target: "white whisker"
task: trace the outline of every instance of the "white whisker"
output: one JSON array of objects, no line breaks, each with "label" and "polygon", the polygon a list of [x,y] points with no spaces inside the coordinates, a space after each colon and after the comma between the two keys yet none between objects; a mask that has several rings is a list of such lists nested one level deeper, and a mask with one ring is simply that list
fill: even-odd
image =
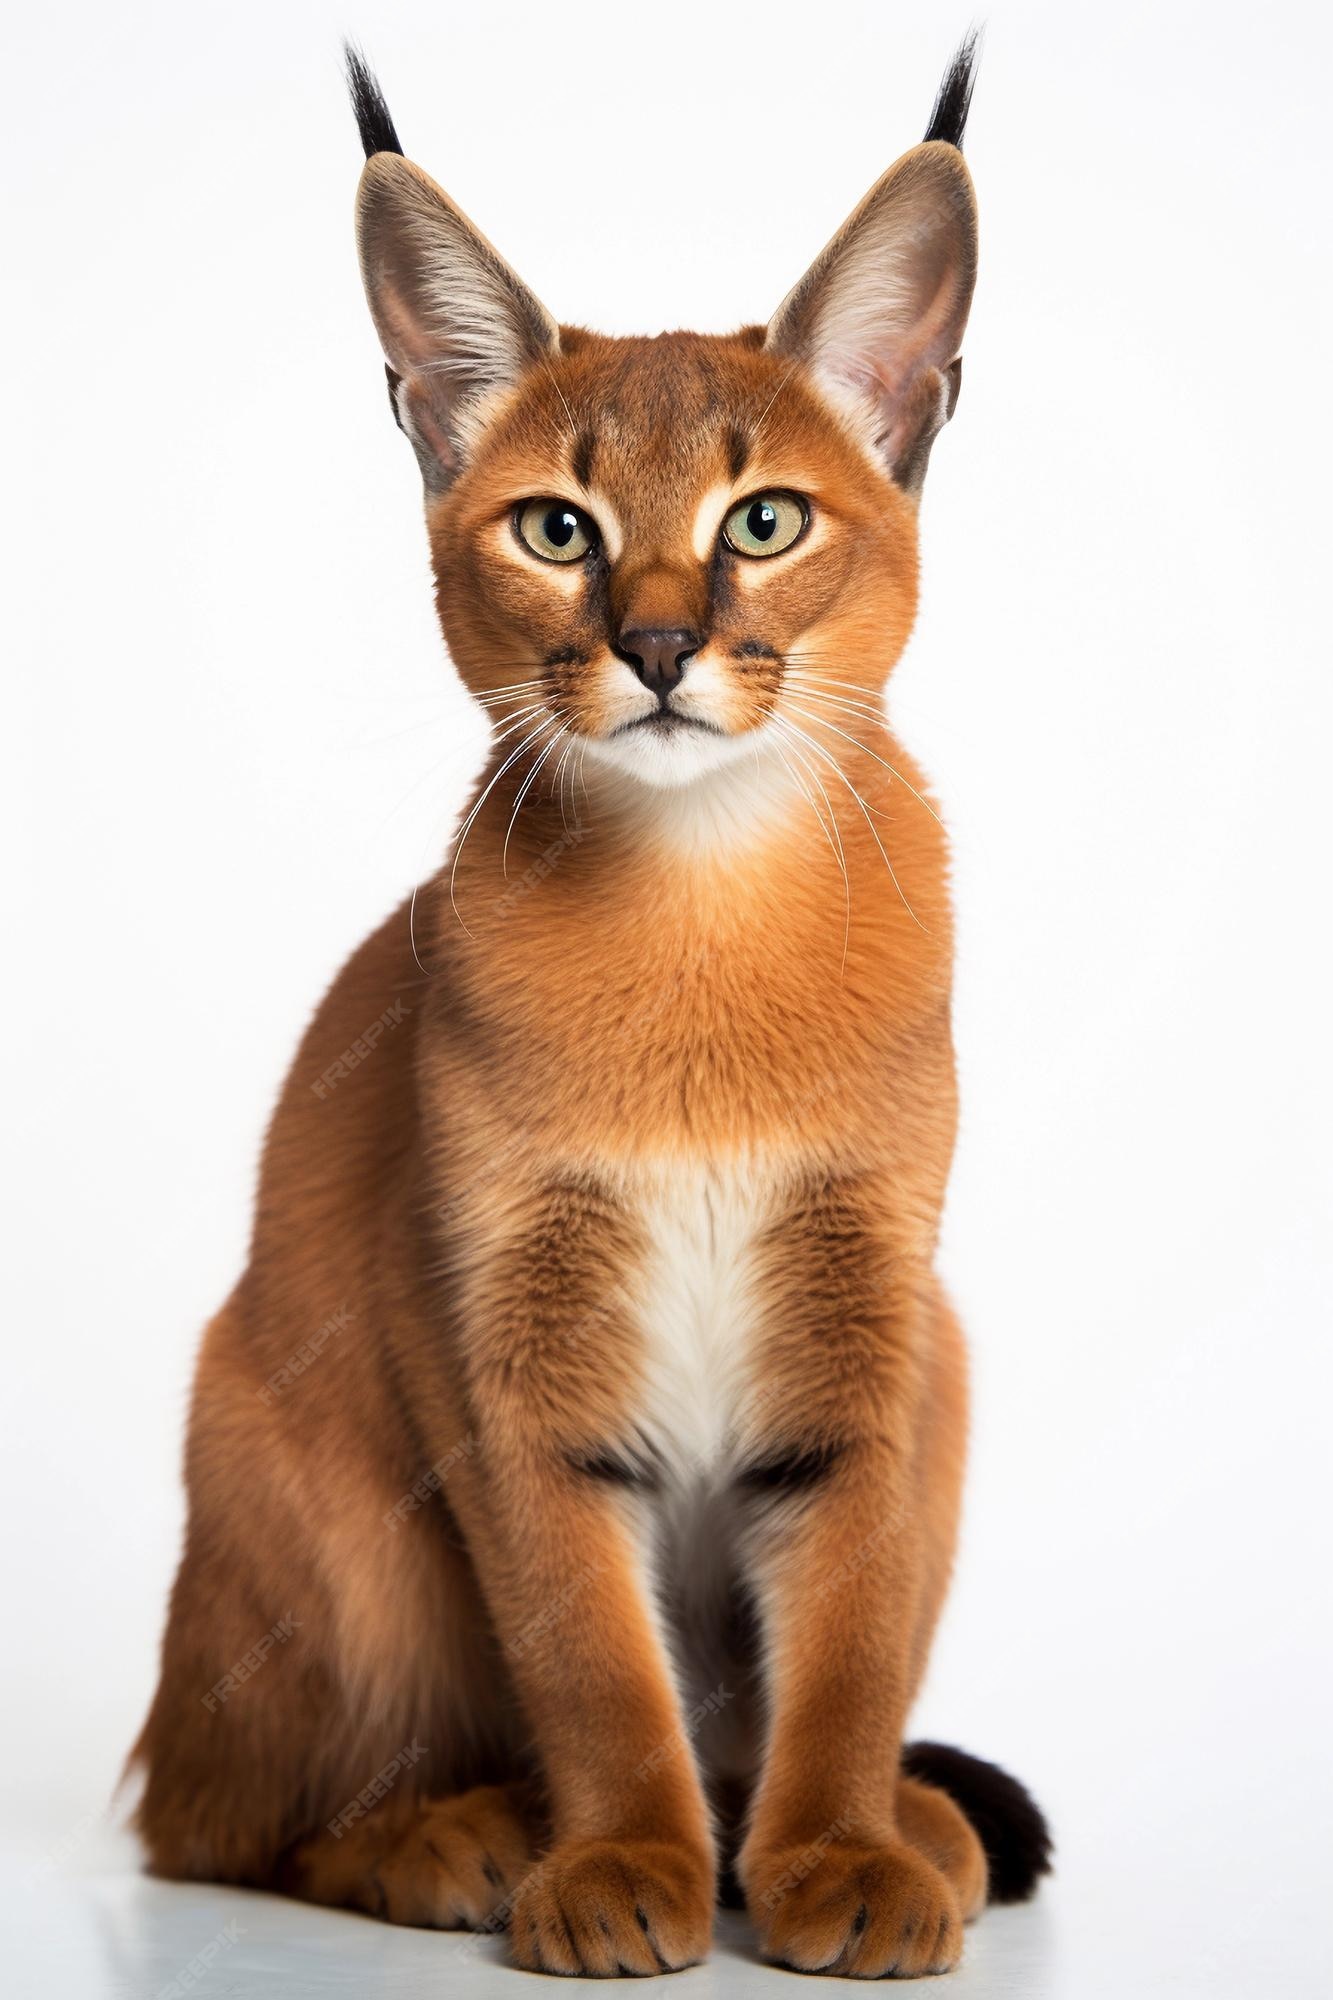
[{"label": "white whisker", "polygon": [[[445,765],[450,762],[453,755],[452,751],[437,760],[419,777],[415,780],[390,809],[381,825],[381,832],[409,800]],[[545,704],[538,701],[513,716],[499,717],[507,726],[495,732],[494,741],[497,745],[544,708]]]},{"label": "white whisker", "polygon": [[[779,758],[810,807],[822,834],[836,858],[838,851],[836,845],[811,792],[798,775],[781,747],[773,745]],[[790,741],[791,754],[800,761],[802,769],[809,771],[809,767]]]},{"label": "white whisker", "polygon": [[[470,812],[456,840],[449,882],[450,903],[455,915],[467,934],[472,935],[457,906],[455,891],[457,871],[464,843],[481,810],[494,787],[528,747],[540,737],[545,729],[552,726],[560,727],[558,718],[547,718],[528,733],[499,767],[487,784]],[[412,913],[413,923],[417,891],[413,892]]]},{"label": "white whisker", "polygon": [[[850,936],[851,901],[850,882],[840,830],[831,800],[816,771],[793,746],[793,750],[822,796],[828,809],[834,832],[835,850],[844,884],[845,910],[844,942],[841,971],[845,972]],[[771,719],[787,732],[793,732],[796,726],[775,715]]]},{"label": "white whisker", "polygon": [[785,719],[787,727],[794,730],[820,758],[828,764],[849,791],[862,814],[880,852],[895,888],[909,915],[920,929],[926,928],[917,917],[904,893],[868,810],[858,791],[829,752],[796,725]]},{"label": "white whisker", "polygon": [[563,833],[568,834],[569,829],[564,796],[564,782],[566,770],[573,751],[575,738],[570,734],[557,762],[552,778],[553,791],[560,811]]},{"label": "white whisker", "polygon": [[751,436],[756,438],[775,402],[794,374],[799,363],[795,359],[787,368],[756,422],[751,428]]},{"label": "white whisker", "polygon": [[787,669],[784,678],[806,690],[819,693],[824,699],[862,714],[886,727],[888,723],[887,711],[882,703],[850,700],[843,694],[835,694],[828,691],[834,684],[825,681],[822,676],[797,669]]},{"label": "white whisker", "polygon": [[850,743],[861,749],[876,762],[910,793],[939,824],[943,824],[939,815],[930,804],[896,769],[860,740],[831,722],[796,703],[791,703],[796,710],[819,725],[830,729]]},{"label": "white whisker", "polygon": [[473,699],[485,709],[495,706],[514,695],[528,694],[544,688],[545,683],[539,678],[527,681],[511,683],[498,688],[474,694]]},{"label": "white whisker", "polygon": [[543,748],[518,790],[502,848],[502,874],[507,880],[507,855],[511,836],[524,798],[552,752],[559,744],[565,731],[563,721],[558,732]]}]

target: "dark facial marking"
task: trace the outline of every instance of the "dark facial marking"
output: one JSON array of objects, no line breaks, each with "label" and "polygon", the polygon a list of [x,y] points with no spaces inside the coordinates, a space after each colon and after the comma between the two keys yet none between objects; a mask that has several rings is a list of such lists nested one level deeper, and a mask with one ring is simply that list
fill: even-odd
[{"label": "dark facial marking", "polygon": [[734,580],[738,560],[727,546],[724,536],[718,534],[709,572],[709,625],[713,628],[732,607],[736,594]]},{"label": "dark facial marking", "polygon": [[751,638],[741,641],[731,649],[731,656],[736,660],[757,659],[776,661],[780,658],[777,651],[761,640]]},{"label": "dark facial marking", "polygon": [[740,1472],[737,1484],[743,1492],[770,1498],[796,1497],[822,1483],[832,1472],[841,1454],[839,1445],[822,1444],[791,1448],[750,1464]]},{"label": "dark facial marking", "polygon": [[750,449],[749,439],[738,426],[732,425],[728,435],[729,471],[733,480],[739,479],[749,461]]},{"label": "dark facial marking", "polygon": [[571,456],[571,465],[574,476],[585,489],[590,484],[591,474],[596,445],[595,435],[589,430],[584,429],[575,439]]},{"label": "dark facial marking", "polygon": [[609,1449],[585,1455],[571,1456],[569,1462],[574,1470],[585,1477],[607,1484],[639,1489],[653,1489],[658,1482],[651,1467],[631,1454]]},{"label": "dark facial marking", "polygon": [[591,628],[599,642],[610,646],[613,636],[610,591],[610,564],[603,544],[599,542],[582,565],[584,577],[584,615],[581,621],[585,630]]}]

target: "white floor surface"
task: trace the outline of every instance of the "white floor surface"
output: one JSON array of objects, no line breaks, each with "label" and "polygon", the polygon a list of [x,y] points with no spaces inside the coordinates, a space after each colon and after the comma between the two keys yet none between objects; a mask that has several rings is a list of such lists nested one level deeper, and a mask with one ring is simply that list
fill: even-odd
[{"label": "white floor surface", "polygon": [[[504,1941],[408,1930],[245,1891],[157,1883],[139,1874],[129,1842],[103,1831],[74,1828],[55,1849],[7,1848],[0,1905],[0,1990],[11,2000],[302,2000],[490,2000],[540,1993],[542,1984],[507,1965]],[[1102,1866],[1063,1872],[1025,1908],[990,1910],[970,1931],[963,1965],[938,1992],[956,2000],[1156,2000],[1156,1996],[1209,1996],[1209,2000],[1306,2000],[1327,1992],[1327,1897],[1317,1894],[1320,1863],[1312,1848],[1309,1881],[1264,1872],[1262,1857],[1248,1856],[1231,1881],[1200,1873],[1154,1844],[1151,1815],[1136,1846],[1109,1842]],[[712,1959],[670,1981],[672,2000],[758,2000],[759,1995],[847,1993],[847,1982],[789,1974],[757,1962],[743,1918],[721,1915]],[[564,1981],[550,1991],[604,1990],[609,1981]]]}]

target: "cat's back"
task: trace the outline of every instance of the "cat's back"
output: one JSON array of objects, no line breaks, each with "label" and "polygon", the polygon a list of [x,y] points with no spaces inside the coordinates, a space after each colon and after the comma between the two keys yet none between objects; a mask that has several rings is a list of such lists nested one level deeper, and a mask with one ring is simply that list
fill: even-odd
[{"label": "cat's back", "polygon": [[283,1087],[268,1134],[260,1193],[261,1213],[268,1194],[276,1198],[304,1191],[313,1202],[327,1197],[335,1187],[380,1176],[413,1124],[413,1067],[425,978],[414,956],[410,902],[404,902],[357,947],[328,988],[300,1042]]}]

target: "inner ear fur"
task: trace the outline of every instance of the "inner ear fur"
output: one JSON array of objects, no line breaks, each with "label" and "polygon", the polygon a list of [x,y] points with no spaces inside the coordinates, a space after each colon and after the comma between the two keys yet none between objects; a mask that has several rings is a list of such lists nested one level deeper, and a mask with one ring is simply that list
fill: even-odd
[{"label": "inner ear fur", "polygon": [[873,423],[873,440],[894,480],[912,494],[920,490],[931,444],[956,404],[961,372],[960,349],[975,282],[977,262],[977,210],[971,178],[959,149],[942,141],[926,141],[902,157],[873,187],[782,303],[768,327],[765,344],[774,352],[804,363],[836,400],[855,399]]},{"label": "inner ear fur", "polygon": [[491,393],[511,387],[531,364],[559,352],[558,324],[460,208],[415,164],[396,153],[376,152],[365,164],[357,196],[357,242],[366,294],[388,365],[391,393],[398,419],[414,445],[428,489],[447,486],[461,465],[481,405]]}]

